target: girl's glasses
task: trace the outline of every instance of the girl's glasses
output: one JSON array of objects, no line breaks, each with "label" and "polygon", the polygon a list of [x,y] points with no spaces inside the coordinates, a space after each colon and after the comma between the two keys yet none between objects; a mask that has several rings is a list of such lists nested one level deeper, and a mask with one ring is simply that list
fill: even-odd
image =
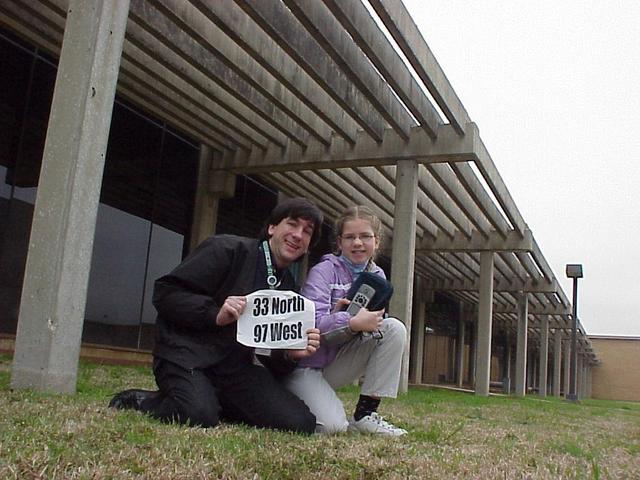
[{"label": "girl's glasses", "polygon": [[340,236],[342,240],[348,243],[352,243],[356,241],[356,239],[359,239],[364,243],[372,242],[376,235],[368,233],[363,233],[365,234],[354,235],[356,234],[350,234],[342,235]]}]

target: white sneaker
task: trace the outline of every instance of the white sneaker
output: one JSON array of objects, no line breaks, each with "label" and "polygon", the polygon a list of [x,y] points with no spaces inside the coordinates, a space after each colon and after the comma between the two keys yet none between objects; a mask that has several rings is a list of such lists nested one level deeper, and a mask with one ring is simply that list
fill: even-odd
[{"label": "white sneaker", "polygon": [[357,421],[350,419],[348,430],[353,432],[357,432],[365,434],[370,434],[390,436],[401,436],[408,433],[406,430],[395,426],[384,420],[385,419],[376,412],[372,412],[372,413],[364,417]]}]

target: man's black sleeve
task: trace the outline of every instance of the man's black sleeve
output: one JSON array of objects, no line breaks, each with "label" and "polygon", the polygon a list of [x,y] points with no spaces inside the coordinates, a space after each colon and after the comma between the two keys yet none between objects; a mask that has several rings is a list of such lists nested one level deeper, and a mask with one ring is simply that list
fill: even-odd
[{"label": "man's black sleeve", "polygon": [[216,325],[215,321],[221,305],[217,304],[225,299],[216,298],[218,293],[229,276],[234,260],[235,251],[224,240],[217,237],[211,237],[198,246],[185,260],[170,273],[156,280],[153,298],[153,303],[161,317],[181,327],[196,330],[214,330],[222,328]]}]

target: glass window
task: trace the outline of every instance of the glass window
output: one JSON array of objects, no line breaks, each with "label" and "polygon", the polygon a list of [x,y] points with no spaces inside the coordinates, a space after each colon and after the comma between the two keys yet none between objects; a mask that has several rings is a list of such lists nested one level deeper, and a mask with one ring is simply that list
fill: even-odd
[{"label": "glass window", "polygon": [[156,313],[151,302],[154,280],[170,271],[182,260],[186,235],[190,229],[197,170],[198,150],[160,125],[141,115],[122,101],[114,109],[101,192],[101,201],[92,262],[83,341],[134,348],[150,349],[153,345],[153,329]]},{"label": "glass window", "polygon": [[43,59],[34,48],[29,47],[8,32],[0,30],[0,106],[0,332],[15,334],[21,293],[38,178],[55,77],[55,68],[48,59]]},{"label": "glass window", "polygon": [[86,307],[83,334],[83,341],[132,348],[137,346],[138,330],[140,318],[149,232],[152,225],[149,221],[104,204],[100,204],[98,213]]}]

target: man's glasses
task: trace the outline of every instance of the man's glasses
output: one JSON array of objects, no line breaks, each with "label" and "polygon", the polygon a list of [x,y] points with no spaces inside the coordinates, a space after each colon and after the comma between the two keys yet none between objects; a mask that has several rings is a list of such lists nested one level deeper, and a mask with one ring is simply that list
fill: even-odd
[{"label": "man's glasses", "polygon": [[360,239],[361,242],[366,243],[371,242],[375,238],[375,234],[363,233],[365,234],[354,235],[356,234],[351,234],[341,235],[340,238],[344,241],[348,243],[352,243],[356,241],[356,239]]}]

